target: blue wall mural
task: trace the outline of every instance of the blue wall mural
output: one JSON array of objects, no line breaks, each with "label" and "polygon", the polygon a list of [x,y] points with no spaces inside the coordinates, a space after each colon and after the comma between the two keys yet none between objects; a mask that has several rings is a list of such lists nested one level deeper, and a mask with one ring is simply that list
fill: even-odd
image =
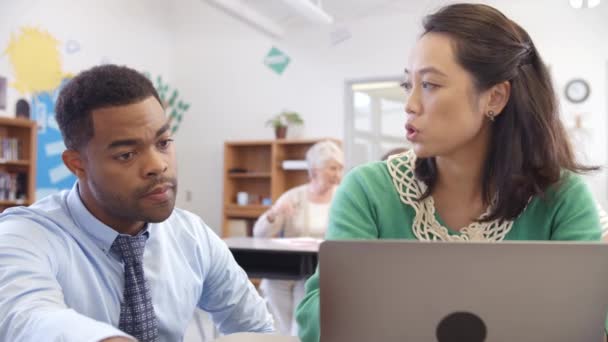
[{"label": "blue wall mural", "polygon": [[41,92],[33,94],[32,99],[32,105],[33,119],[37,121],[38,125],[37,146],[37,157],[36,198],[40,199],[45,196],[62,190],[71,188],[75,182],[76,178],[63,163],[61,157],[61,153],[65,150],[65,146],[55,118],[55,103],[60,90],[67,81],[66,78],[58,88],[51,92]]},{"label": "blue wall mural", "polygon": [[[32,119],[37,121],[38,125],[36,188],[36,198],[39,199],[62,190],[72,188],[76,178],[63,163],[61,156],[65,148],[55,117],[55,103],[61,89],[73,75],[63,70],[63,50],[70,55],[79,53],[82,49],[80,42],[70,39],[66,43],[62,43],[46,30],[34,27],[23,27],[12,33],[8,45],[0,56],[7,56],[11,65],[13,74],[9,79],[11,88],[17,89],[21,96],[31,96],[31,111]],[[147,71],[145,75],[151,79],[158,91],[165,110],[171,121],[171,130],[174,134],[178,129],[185,113],[191,107],[188,103],[181,99],[178,90],[169,86],[159,74],[153,79]],[[109,58],[104,57],[101,64],[109,62]]]}]

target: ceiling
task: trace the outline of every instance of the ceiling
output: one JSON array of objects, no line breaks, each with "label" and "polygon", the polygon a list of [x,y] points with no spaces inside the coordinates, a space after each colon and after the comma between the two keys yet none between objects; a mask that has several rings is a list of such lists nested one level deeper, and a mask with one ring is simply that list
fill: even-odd
[{"label": "ceiling", "polygon": [[[387,14],[405,10],[412,7],[412,3],[401,0],[321,0],[320,3],[323,10],[333,17],[336,23],[340,23],[347,22],[371,15],[376,14]],[[269,18],[271,18],[277,23],[284,26],[300,26],[308,24],[305,19],[301,18],[295,11],[281,0],[256,0],[254,1],[248,1],[247,4]],[[310,0],[314,3],[320,2],[315,0]]]},{"label": "ceiling", "polygon": [[[399,13],[426,13],[452,1],[450,0],[424,0],[420,1],[402,0],[307,0],[315,4],[319,4],[322,9],[329,15],[334,18],[334,24],[342,26],[366,17],[377,15],[389,15]],[[241,3],[257,12],[283,28],[309,27],[314,24],[308,21],[296,12],[293,8],[286,4],[286,0],[233,0]],[[495,5],[503,1],[508,2],[512,6],[525,6],[529,5],[529,0],[483,0],[480,2],[489,3]],[[575,0],[559,0],[559,4],[563,5]],[[543,2],[553,5],[558,2],[554,0],[544,0]],[[204,0],[210,2],[218,0]],[[473,0],[473,2],[479,2],[479,0]]]}]

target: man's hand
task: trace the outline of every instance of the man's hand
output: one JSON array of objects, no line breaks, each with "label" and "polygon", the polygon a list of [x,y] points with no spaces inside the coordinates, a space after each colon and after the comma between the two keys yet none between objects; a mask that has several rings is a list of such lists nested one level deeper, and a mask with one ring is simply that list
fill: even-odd
[{"label": "man's hand", "polygon": [[105,339],[99,342],[135,342],[135,340],[129,338],[121,337],[114,337],[106,339]]}]

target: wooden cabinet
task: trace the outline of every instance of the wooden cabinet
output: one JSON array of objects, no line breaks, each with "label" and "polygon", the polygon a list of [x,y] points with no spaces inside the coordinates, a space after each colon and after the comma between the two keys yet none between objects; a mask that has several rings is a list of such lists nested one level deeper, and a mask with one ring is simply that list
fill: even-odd
[{"label": "wooden cabinet", "polygon": [[36,158],[36,122],[20,118],[16,118],[0,117],[0,211],[12,206],[21,205],[31,205],[35,200]]},{"label": "wooden cabinet", "polygon": [[[240,235],[251,236],[253,224],[258,217],[262,214],[286,191],[294,187],[308,182],[308,172],[305,166],[305,156],[308,149],[317,142],[325,139],[287,140],[280,139],[276,140],[236,141],[224,142],[224,179],[222,236],[227,237],[233,235],[229,226],[231,220],[244,220],[246,224],[245,233]],[[284,166],[284,161],[291,162],[291,168],[286,165],[287,170]],[[238,202],[239,193],[246,193],[246,197],[242,194]],[[339,144],[339,140],[329,139]]]}]

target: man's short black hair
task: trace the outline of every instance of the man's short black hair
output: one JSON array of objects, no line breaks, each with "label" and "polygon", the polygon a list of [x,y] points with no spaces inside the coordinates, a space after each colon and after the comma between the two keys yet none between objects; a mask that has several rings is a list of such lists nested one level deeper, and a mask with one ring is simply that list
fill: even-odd
[{"label": "man's short black hair", "polygon": [[86,145],[93,136],[94,130],[91,114],[94,110],[107,107],[133,104],[153,96],[162,104],[158,94],[150,80],[145,76],[137,71],[124,66],[110,65],[103,65],[94,67],[79,74],[67,83],[60,93],[55,108],[57,122],[61,131],[66,148],[76,150]]}]

